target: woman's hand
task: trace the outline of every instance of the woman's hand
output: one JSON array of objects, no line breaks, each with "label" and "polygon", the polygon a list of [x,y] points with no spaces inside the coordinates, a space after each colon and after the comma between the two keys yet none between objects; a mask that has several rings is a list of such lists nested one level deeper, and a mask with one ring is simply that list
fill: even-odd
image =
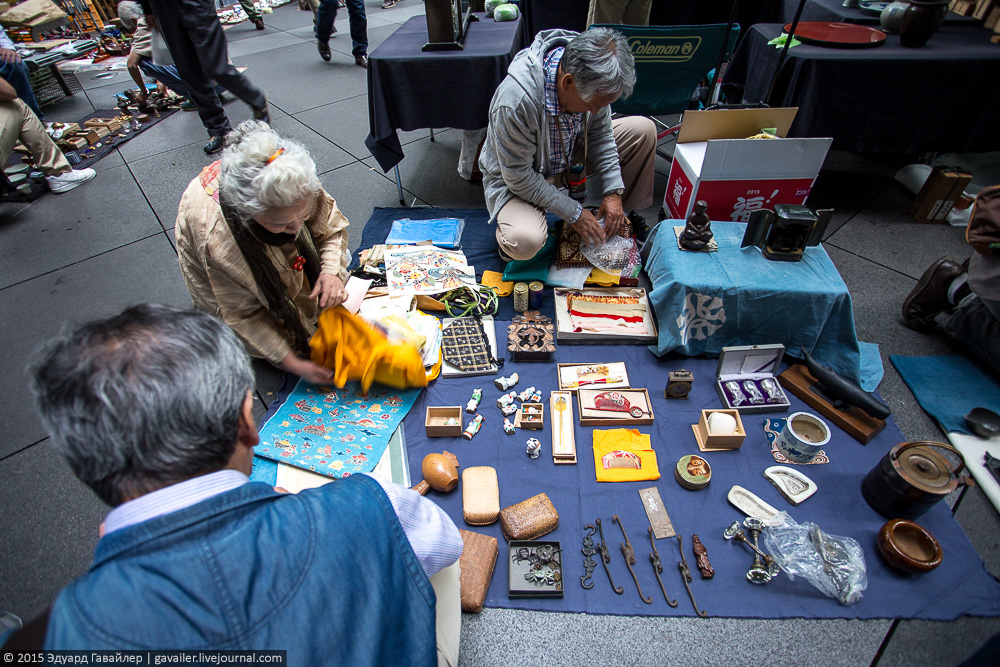
[{"label": "woman's hand", "polygon": [[335,276],[328,274],[321,274],[318,278],[309,298],[318,298],[318,304],[321,310],[339,305],[345,301],[347,297],[346,289],[340,279]]},{"label": "woman's hand", "polygon": [[332,383],[334,378],[334,374],[332,370],[318,365],[310,361],[297,356],[294,352],[289,352],[279,365],[282,369],[298,376],[315,385]]}]

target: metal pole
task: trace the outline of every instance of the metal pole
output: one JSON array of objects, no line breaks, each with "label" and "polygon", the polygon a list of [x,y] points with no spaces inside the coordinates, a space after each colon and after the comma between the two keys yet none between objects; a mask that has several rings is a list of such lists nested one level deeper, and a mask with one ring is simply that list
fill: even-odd
[{"label": "metal pole", "polygon": [[405,206],[405,202],[403,194],[403,190],[401,186],[401,181],[399,169],[398,170],[398,163],[394,168],[395,177],[396,181],[400,204]]},{"label": "metal pole", "polygon": [[800,0],[785,43],[781,52],[765,101],[770,106],[772,106],[772,97],[782,66],[798,25],[804,6],[806,0]]}]

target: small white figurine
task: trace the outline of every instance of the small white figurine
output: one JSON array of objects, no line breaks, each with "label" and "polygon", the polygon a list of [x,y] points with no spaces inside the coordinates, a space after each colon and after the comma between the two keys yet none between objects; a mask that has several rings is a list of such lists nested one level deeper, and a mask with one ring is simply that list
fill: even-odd
[{"label": "small white figurine", "polygon": [[511,402],[503,407],[501,411],[503,415],[508,416],[513,414],[519,409],[515,403]]},{"label": "small white figurine", "polygon": [[470,440],[478,433],[484,421],[484,418],[480,413],[470,422],[463,433],[463,438]]},{"label": "small white figurine", "polygon": [[514,372],[510,377],[499,377],[494,380],[496,387],[502,391],[506,391],[516,385],[519,380],[518,373]]},{"label": "small white figurine", "polygon": [[512,390],[508,393],[503,395],[497,399],[497,407],[502,409],[506,406],[512,404],[517,396],[516,392]]},{"label": "small white figurine", "polygon": [[482,388],[475,388],[471,398],[465,408],[466,413],[475,413],[478,407],[481,400],[483,391]]},{"label": "small white figurine", "polygon": [[541,401],[542,393],[541,391],[535,391],[531,396],[529,402],[536,403],[540,402]]},{"label": "small white figurine", "polygon": [[541,445],[540,441],[535,438],[531,438],[526,441],[526,452],[530,458],[536,459],[540,456]]},{"label": "small white figurine", "polygon": [[507,435],[513,435],[515,428],[513,424],[509,418],[505,418],[503,422],[503,429]]},{"label": "small white figurine", "polygon": [[532,386],[527,388],[519,394],[517,396],[518,400],[523,402],[528,401],[531,396],[536,392],[536,388]]}]

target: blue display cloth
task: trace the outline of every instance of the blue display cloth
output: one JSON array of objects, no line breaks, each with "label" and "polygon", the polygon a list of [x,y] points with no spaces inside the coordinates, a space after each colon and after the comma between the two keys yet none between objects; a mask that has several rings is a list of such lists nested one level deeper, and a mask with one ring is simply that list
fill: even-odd
[{"label": "blue display cloth", "polygon": [[932,417],[938,421],[946,432],[971,433],[963,416],[976,407],[983,407],[1000,413],[1000,386],[966,357],[954,356],[910,357],[891,354],[890,360],[923,409]]},{"label": "blue display cloth", "polygon": [[[698,422],[701,409],[721,407],[713,387],[715,360],[657,358],[643,346],[572,345],[558,347],[554,363],[505,363],[503,375],[519,372],[518,392],[533,385],[544,394],[545,428],[540,431],[520,430],[505,436],[496,400],[501,394],[490,376],[442,379],[432,383],[417,400],[404,425],[412,478],[419,481],[421,461],[426,454],[446,450],[456,453],[462,470],[474,466],[493,466],[498,472],[501,509],[545,491],[559,513],[559,527],[542,539],[561,542],[565,587],[564,599],[508,599],[508,551],[499,523],[474,527],[463,522],[461,484],[452,493],[427,492],[461,528],[497,537],[500,551],[485,606],[605,614],[671,616],[695,615],[676,566],[679,556],[675,538],[656,541],[665,571],[661,575],[668,594],[681,602],[676,610],[666,605],[649,561],[648,520],[636,491],[655,485],[659,490],[676,530],[683,535],[686,556],[694,577],[691,587],[701,608],[714,617],[913,618],[948,620],[964,615],[1000,616],[1000,585],[989,574],[943,501],[918,520],[940,541],[945,555],[941,567],[920,577],[898,574],[884,565],[874,550],[878,530],[886,520],[869,507],[859,491],[864,476],[893,445],[905,439],[891,418],[885,430],[864,447],[835,426],[827,451],[829,464],[796,466],[818,484],[818,492],[796,508],[783,499],[761,473],[774,464],[762,427],[765,419],[784,417],[784,412],[743,416],[747,437],[740,450],[702,454],[714,471],[709,487],[696,493],[680,487],[671,474],[679,457],[699,451],[690,425]],[[632,386],[648,388],[655,420],[652,425],[633,427],[650,436],[662,477],[656,482],[596,483],[591,435],[596,427],[575,427],[578,464],[555,466],[552,461],[549,392],[558,388],[555,362],[625,362]],[[753,556],[745,546],[723,540],[725,527],[743,516],[726,501],[726,494],[737,483],[800,522],[813,521],[829,534],[855,538],[864,549],[869,583],[861,601],[846,608],[800,579],[791,582],[784,573],[765,586],[751,585],[745,577]],[[427,406],[464,406],[477,386],[484,390],[479,412],[486,420],[474,439],[426,437],[423,421]],[[581,588],[583,527],[601,517],[612,560],[609,567],[616,584],[624,588],[624,595],[615,595],[599,562],[593,574],[594,589]],[[665,400],[662,395],[668,372],[684,367],[695,374],[693,390],[688,400]],[[620,553],[621,532],[611,515],[619,514],[636,553],[635,573],[645,595],[654,597],[651,606],[642,603]],[[713,580],[700,580],[691,546],[692,533],[700,535],[716,573]],[[532,461],[525,453],[525,440],[534,436],[542,442],[542,456]],[[499,346],[505,350],[507,322],[496,323]],[[790,412],[810,409],[793,396]],[[574,417],[578,424],[579,412],[574,403]],[[463,412],[465,425],[472,416]]]},{"label": "blue display cloth", "polygon": [[658,319],[659,333],[657,344],[649,348],[658,355],[674,351],[690,356],[718,356],[724,346],[783,343],[787,353],[799,358],[807,350],[816,360],[872,391],[881,379],[882,364],[873,356],[863,365],[854,322],[851,297],[837,269],[822,246],[808,247],[800,262],[767,261],[756,247],[740,249],[745,224],[713,221],[712,228],[719,252],[692,252],[679,250],[673,227],[685,225],[681,220],[665,220],[654,229],[646,244],[652,244],[644,267],[654,288],[649,296]]},{"label": "blue display cloth", "polygon": [[375,384],[365,394],[358,382],[348,382],[342,390],[332,386],[316,386],[300,379],[278,408],[264,422],[259,430],[260,441],[254,450],[256,456],[271,459],[334,478],[346,477],[361,472],[371,472],[382,456],[392,435],[411,407],[421,389],[399,390]]}]

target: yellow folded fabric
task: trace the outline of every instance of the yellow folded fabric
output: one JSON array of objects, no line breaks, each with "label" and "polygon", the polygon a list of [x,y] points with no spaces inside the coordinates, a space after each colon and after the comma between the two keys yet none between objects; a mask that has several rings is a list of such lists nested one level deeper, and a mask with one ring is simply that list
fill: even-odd
[{"label": "yellow folded fabric", "polygon": [[[593,449],[597,482],[611,482],[656,480],[660,478],[655,451],[652,450],[649,436],[634,429],[611,429],[607,430],[594,430],[593,435]],[[639,457],[641,464],[640,469],[628,468],[615,468],[605,469],[602,460],[605,455],[617,450],[632,453]]]},{"label": "yellow folded fabric", "polygon": [[403,343],[390,343],[381,332],[375,329],[364,320],[351,314],[342,306],[323,311],[319,316],[317,330],[310,341],[312,362],[334,370],[334,385],[342,389],[347,381],[359,381],[364,392],[368,391],[372,383],[377,382],[398,389],[426,387],[427,379],[420,354],[413,346]]},{"label": "yellow folded fabric", "polygon": [[618,285],[620,281],[620,272],[616,274],[606,272],[596,267],[594,267],[585,282],[585,284],[592,285],[597,285],[609,287]]},{"label": "yellow folded fabric", "polygon": [[499,297],[504,297],[509,296],[512,292],[514,282],[510,281],[504,281],[502,273],[488,270],[483,272],[481,284],[491,287],[496,288]]}]

